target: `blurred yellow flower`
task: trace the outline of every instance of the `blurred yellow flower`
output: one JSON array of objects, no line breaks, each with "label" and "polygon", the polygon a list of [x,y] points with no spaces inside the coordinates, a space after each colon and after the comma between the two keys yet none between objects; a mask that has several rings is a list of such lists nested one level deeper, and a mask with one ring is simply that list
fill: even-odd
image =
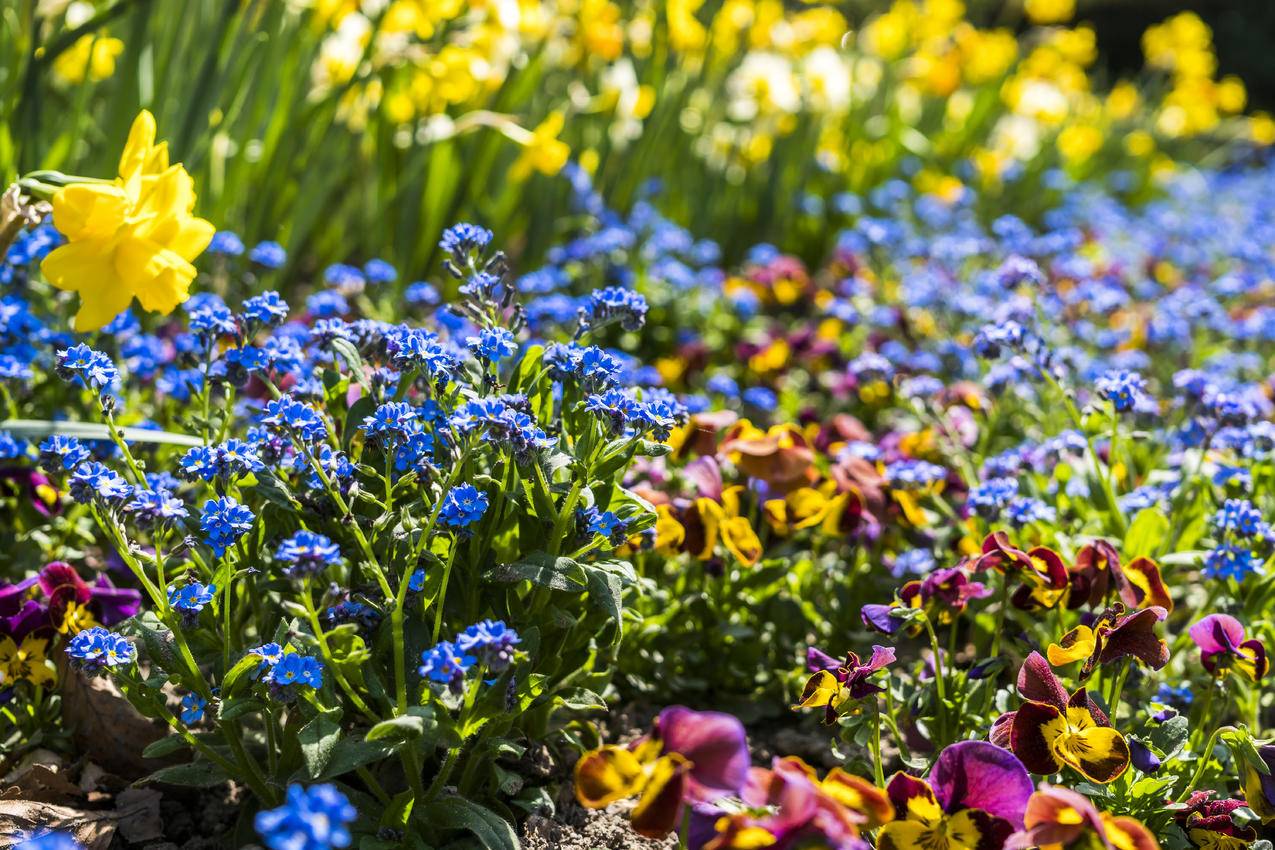
[{"label": "blurred yellow flower", "polygon": [[1151,134],[1141,130],[1137,130],[1130,133],[1125,137],[1124,144],[1126,151],[1132,156],[1140,159],[1148,156],[1155,151],[1155,142]]},{"label": "blurred yellow flower", "polygon": [[1075,15],[1075,0],[1025,0],[1024,9],[1028,18],[1033,24],[1044,25],[1065,23]]},{"label": "blurred yellow flower", "polygon": [[594,57],[610,62],[619,58],[623,52],[625,31],[621,8],[608,0],[580,0],[579,7],[574,11],[576,44],[570,58],[583,62]]},{"label": "blurred yellow flower", "polygon": [[135,119],[119,163],[119,176],[112,182],[75,183],[59,189],[52,199],[54,225],[69,241],[49,254],[40,266],[45,277],[54,287],[80,293],[80,307],[75,318],[75,330],[83,332],[102,328],[137,299],[144,310],[166,314],[187,299],[196,271],[191,262],[208,246],[215,229],[209,221],[192,216],[196,197],[191,177],[180,164],[170,165],[166,142],[155,144],[156,126],[152,114],[143,110]]},{"label": "blurred yellow flower", "polygon": [[1248,126],[1250,138],[1258,145],[1267,146],[1275,145],[1275,120],[1267,112],[1257,112],[1250,117]]},{"label": "blurred yellow flower", "polygon": [[1131,83],[1127,81],[1121,81],[1114,86],[1108,95],[1106,103],[1107,112],[1114,120],[1123,120],[1132,116],[1140,104],[1141,98],[1137,88]]},{"label": "blurred yellow flower", "polygon": [[1103,141],[1102,131],[1096,127],[1088,124],[1072,124],[1063,129],[1058,136],[1057,145],[1060,153],[1069,164],[1079,164],[1086,161],[1101,149]]},{"label": "blurred yellow flower", "polygon": [[1216,60],[1212,48],[1212,34],[1210,29],[1194,12],[1183,12],[1159,24],[1148,28],[1142,36],[1142,47],[1148,66],[1172,72],[1180,76],[1212,77],[1216,69]]},{"label": "blurred yellow flower", "polygon": [[911,41],[911,29],[917,13],[914,5],[909,2],[899,2],[887,12],[869,21],[862,30],[861,44],[868,53],[889,61],[900,58],[909,48]]},{"label": "blurred yellow flower", "polygon": [[115,73],[116,60],[124,48],[123,42],[116,38],[85,35],[80,38],[69,48],[55,58],[52,65],[52,72],[58,81],[68,85],[80,84],[87,79],[91,82],[98,82],[111,76]]},{"label": "blurred yellow flower", "polygon": [[1018,56],[1018,43],[1013,33],[1004,29],[981,31],[969,25],[962,25],[953,33],[961,54],[961,70],[967,82],[976,86],[997,80],[1005,74]]},{"label": "blurred yellow flower", "polygon": [[510,168],[510,178],[515,181],[525,180],[534,170],[549,176],[556,175],[565,165],[570,155],[569,145],[557,139],[565,124],[565,114],[560,111],[554,111],[530,133],[521,152]]},{"label": "blurred yellow flower", "polygon": [[1218,107],[1223,113],[1236,114],[1242,112],[1247,104],[1247,94],[1244,82],[1237,77],[1228,75],[1220,80],[1215,89]]}]

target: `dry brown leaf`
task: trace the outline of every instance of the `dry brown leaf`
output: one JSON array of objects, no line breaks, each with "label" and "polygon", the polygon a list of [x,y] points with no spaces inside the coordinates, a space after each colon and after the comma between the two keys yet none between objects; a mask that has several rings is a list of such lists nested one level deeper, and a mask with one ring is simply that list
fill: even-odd
[{"label": "dry brown leaf", "polygon": [[16,841],[19,834],[45,829],[52,829],[71,833],[76,840],[88,850],[107,850],[117,830],[119,815],[114,811],[91,811],[25,800],[0,800],[0,844],[10,840]]},{"label": "dry brown leaf", "polygon": [[4,798],[56,804],[73,805],[82,800],[83,795],[80,788],[69,780],[62,774],[40,764],[29,765],[12,779],[12,785],[4,789]]},{"label": "dry brown leaf", "polygon": [[167,734],[167,726],[146,719],[127,701],[108,677],[88,677],[64,664],[62,668],[62,716],[65,727],[70,731],[80,754],[87,757],[110,773],[132,779],[146,775],[163,766],[163,760],[144,759],[141,754],[145,747]]},{"label": "dry brown leaf", "polygon": [[121,837],[132,843],[138,844],[163,838],[163,828],[160,805],[161,793],[152,789],[136,788],[129,788],[116,795],[116,809],[119,819],[119,830]]}]

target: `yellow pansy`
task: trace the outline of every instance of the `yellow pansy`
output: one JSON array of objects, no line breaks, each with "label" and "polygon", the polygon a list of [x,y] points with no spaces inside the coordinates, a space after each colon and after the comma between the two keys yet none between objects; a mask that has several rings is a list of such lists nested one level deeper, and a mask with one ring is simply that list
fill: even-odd
[{"label": "yellow pansy", "polygon": [[80,307],[75,318],[75,330],[82,332],[100,329],[137,299],[144,310],[167,314],[189,297],[189,288],[197,273],[191,262],[207,247],[215,231],[211,222],[192,216],[196,197],[191,177],[180,164],[169,165],[166,143],[155,144],[156,126],[152,114],[145,110],[136,117],[119,163],[119,175],[113,182],[75,183],[59,189],[52,199],[54,225],[69,241],[49,254],[40,267],[46,279],[57,288],[80,293]]},{"label": "yellow pansy", "polygon": [[6,636],[0,639],[0,683],[11,683],[22,680],[26,680],[37,686],[54,683],[55,679],[53,664],[45,656],[48,640],[28,635],[19,647],[11,637]]},{"label": "yellow pansy", "polygon": [[655,547],[657,551],[667,554],[676,553],[684,541],[686,535],[685,528],[676,516],[672,508],[668,505],[658,505],[656,509],[657,519],[655,526],[656,536]]},{"label": "yellow pansy", "polygon": [[67,604],[62,621],[57,628],[59,633],[73,635],[98,625],[92,613],[88,607],[73,601]]},{"label": "yellow pansy", "polygon": [[694,504],[704,528],[704,546],[696,556],[704,561],[712,556],[716,543],[720,540],[729,552],[744,566],[753,566],[762,555],[762,545],[748,517],[741,514],[740,494],[744,488],[740,486],[734,486],[724,492],[720,503],[701,496]]}]

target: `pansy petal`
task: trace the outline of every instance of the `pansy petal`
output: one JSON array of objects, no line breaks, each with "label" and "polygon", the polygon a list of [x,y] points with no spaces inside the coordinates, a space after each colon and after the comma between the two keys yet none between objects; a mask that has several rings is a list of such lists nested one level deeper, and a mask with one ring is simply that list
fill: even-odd
[{"label": "pansy petal", "polygon": [[679,753],[693,764],[688,791],[697,797],[701,792],[707,800],[725,793],[737,793],[746,780],[751,761],[744,727],[738,719],[729,714],[711,711],[699,712],[680,706],[663,709],[657,720],[658,732],[666,753]]},{"label": "pansy petal", "polygon": [[913,820],[895,820],[882,828],[877,835],[877,850],[925,850],[930,847],[947,846],[946,841],[938,831],[938,826]]},{"label": "pansy petal", "polygon": [[873,645],[872,650],[872,656],[866,665],[863,665],[863,669],[872,672],[881,669],[886,666],[893,663],[896,659],[896,653],[893,647],[885,647],[877,645]]},{"label": "pansy petal", "polygon": [[1083,687],[1072,694],[1067,703],[1067,708],[1081,708],[1088,712],[1094,723],[1101,726],[1111,726],[1109,719],[1098,704],[1088,693],[1087,688]]},{"label": "pansy petal", "polygon": [[885,604],[868,604],[861,607],[861,619],[865,626],[887,635],[892,635],[899,631],[903,621],[890,615],[896,606]]},{"label": "pansy petal", "polygon": [[38,581],[38,577],[32,577],[15,584],[0,584],[0,616],[11,616],[17,613],[22,607],[27,599],[30,590]]},{"label": "pansy petal", "polygon": [[1097,647],[1097,639],[1093,630],[1088,626],[1082,624],[1077,626],[1068,632],[1056,644],[1050,644],[1047,650],[1048,659],[1051,665],[1059,667],[1081,660],[1087,659],[1094,655]]},{"label": "pansy petal", "polygon": [[1204,653],[1229,652],[1245,640],[1244,626],[1234,617],[1224,614],[1212,614],[1205,617],[1190,627],[1188,634]]},{"label": "pansy petal", "polygon": [[841,683],[831,671],[822,670],[809,678],[804,688],[800,699],[793,709],[810,708],[834,705],[839,701],[841,690]]},{"label": "pansy petal", "polygon": [[823,670],[835,670],[842,665],[839,660],[829,655],[814,647],[807,648],[807,671],[813,673]]},{"label": "pansy petal", "polygon": [[642,789],[645,777],[642,765],[636,756],[626,748],[607,746],[583,755],[575,766],[575,789],[577,798],[582,805],[588,808],[602,808],[618,800],[632,796]]},{"label": "pansy petal", "polygon": [[939,756],[932,770],[930,782],[940,804],[947,813],[963,809],[978,809],[1009,822],[1016,829],[1022,828],[1024,810],[1033,791],[1033,783],[1023,764],[1012,752],[985,741],[964,741],[947,747]]},{"label": "pansy petal", "polygon": [[762,553],[762,545],[748,518],[743,516],[728,518],[721,526],[722,541],[727,548],[743,566],[752,566],[759,560]]},{"label": "pansy petal", "polygon": [[[1104,814],[1103,818],[1108,838],[1112,845],[1123,850],[1160,850],[1160,846],[1154,836],[1146,826],[1136,819],[1126,816],[1112,817]],[[1221,843],[1221,847],[1227,846]]]},{"label": "pansy petal", "polygon": [[1012,747],[1011,733],[1016,712],[1011,711],[1000,715],[993,724],[989,731],[988,740],[995,745],[1007,749]]},{"label": "pansy petal", "polygon": [[1020,694],[1027,700],[1048,703],[1060,709],[1068,703],[1068,693],[1054,673],[1045,657],[1034,651],[1027,658],[1020,669],[1017,685]]},{"label": "pansy petal", "polygon": [[1164,608],[1150,607],[1122,617],[1108,634],[1099,659],[1104,664],[1129,656],[1135,657],[1154,669],[1161,669],[1169,662],[1169,649],[1166,642],[1158,637],[1155,632],[1156,624],[1168,614]]},{"label": "pansy petal", "polygon": [[1099,813],[1087,798],[1068,789],[1053,787],[1042,783],[1039,790],[1031,796],[1025,815],[1025,830],[1012,836],[1005,844],[1006,850],[1024,850],[1037,847],[1067,847],[1088,832],[1097,829],[1100,825]]},{"label": "pansy petal", "polygon": [[1262,679],[1268,671],[1269,663],[1264,646],[1259,640],[1251,639],[1240,644],[1236,651],[1236,667],[1251,681],[1256,682]]},{"label": "pansy petal", "polygon": [[865,815],[867,819],[865,826],[870,829],[891,821],[894,816],[894,809],[886,793],[867,780],[848,773],[840,768],[833,768],[820,784],[820,789],[843,806]]},{"label": "pansy petal", "polygon": [[693,765],[678,753],[669,753],[659,759],[652,768],[639,800],[631,815],[631,825],[637,833],[649,838],[662,838],[678,826],[687,779]]},{"label": "pansy petal", "polygon": [[1008,821],[976,809],[958,811],[949,817],[945,824],[945,835],[951,848],[971,848],[971,850],[1001,850],[1005,842],[1015,830]]},{"label": "pansy petal", "polygon": [[941,809],[930,785],[924,780],[899,771],[888,782],[886,788],[887,796],[893,807],[897,818],[906,819],[910,811],[920,812],[941,813]]},{"label": "pansy petal", "polygon": [[1036,702],[1026,702],[1015,713],[1011,733],[1012,750],[1030,772],[1044,776],[1058,772],[1062,764],[1055,755],[1053,745],[1056,740],[1067,732],[1066,720],[1059,709],[1048,703]]},{"label": "pansy petal", "polygon": [[1068,730],[1063,737],[1053,742],[1055,754],[1072,767],[1093,781],[1104,784],[1115,780],[1128,768],[1131,756],[1127,741],[1118,731],[1109,727],[1094,725],[1086,727],[1082,725],[1089,716],[1085,710],[1073,708],[1068,710]]},{"label": "pansy petal", "polygon": [[1158,564],[1152,559],[1145,557],[1139,557],[1121,569],[1118,580],[1120,595],[1125,604],[1133,608],[1152,606],[1162,607],[1170,614],[1173,609],[1173,601],[1163,580]]}]

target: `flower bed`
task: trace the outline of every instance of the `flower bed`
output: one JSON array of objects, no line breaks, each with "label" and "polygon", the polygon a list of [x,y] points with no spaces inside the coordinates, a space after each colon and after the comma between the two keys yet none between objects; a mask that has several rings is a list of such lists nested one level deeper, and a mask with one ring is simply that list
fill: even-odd
[{"label": "flower bed", "polygon": [[[283,227],[263,228],[239,207],[220,207],[223,229],[196,213],[198,188],[226,177],[202,161],[188,172],[160,139],[160,122],[141,110],[109,179],[43,168],[20,175],[0,204],[0,838],[26,848],[147,846],[151,841],[274,847],[1263,848],[1275,823],[1270,699],[1265,693],[1275,580],[1275,169],[1258,154],[1262,116],[1244,117],[1239,82],[1215,78],[1207,28],[1183,15],[1147,32],[1148,65],[1173,83],[1155,97],[1118,85],[1104,100],[1091,93],[1086,29],[1049,26],[1071,16],[1067,3],[1033,2],[1021,43],[1006,31],[974,30],[957,8],[901,1],[865,21],[853,49],[833,47],[844,19],[825,8],[670,4],[657,37],[640,49],[647,8],[603,5],[571,16],[580,29],[523,33],[507,65],[486,69],[501,86],[589,78],[558,50],[578,37],[593,53],[654,48],[667,42],[670,67],[703,73],[668,81],[658,102],[680,104],[682,120],[711,92],[729,98],[717,123],[744,134],[722,148],[691,145],[718,177],[642,186],[613,175],[591,144],[573,154],[564,141],[565,111],[551,109],[532,130],[490,109],[504,97],[443,71],[500,32],[491,10],[424,13],[416,4],[283,12],[227,7],[224,26],[317,27],[313,102],[349,130],[441,127],[429,115],[457,108],[447,136],[420,141],[431,157],[454,156],[478,128],[497,129],[522,147],[498,197],[467,201],[474,174],[397,223],[411,238],[338,230],[362,219],[362,201],[342,200],[321,223],[287,184],[261,202],[278,205]],[[702,211],[713,180],[757,191],[753,165],[817,165],[792,217]],[[53,37],[58,85],[104,83],[112,42]],[[907,131],[870,141],[845,132],[845,122],[909,114]],[[748,12],[755,48],[725,51],[726,24]],[[1202,133],[1230,133],[1218,166],[1195,162]],[[820,62],[849,63],[854,87],[843,104]],[[216,823],[216,837],[159,813],[186,808]],[[83,21],[93,31],[132,14],[125,0]],[[408,208],[390,163],[376,185],[392,190],[388,210]],[[713,241],[736,222],[774,242]],[[1027,156],[1000,135],[1029,128],[1041,146]],[[552,190],[552,220],[531,220],[534,192]],[[509,229],[441,219],[484,209]],[[788,106],[781,67],[801,67]],[[338,63],[353,43],[367,54],[351,68]],[[640,133],[626,156],[648,168]],[[476,149],[485,176],[500,158]]]}]

